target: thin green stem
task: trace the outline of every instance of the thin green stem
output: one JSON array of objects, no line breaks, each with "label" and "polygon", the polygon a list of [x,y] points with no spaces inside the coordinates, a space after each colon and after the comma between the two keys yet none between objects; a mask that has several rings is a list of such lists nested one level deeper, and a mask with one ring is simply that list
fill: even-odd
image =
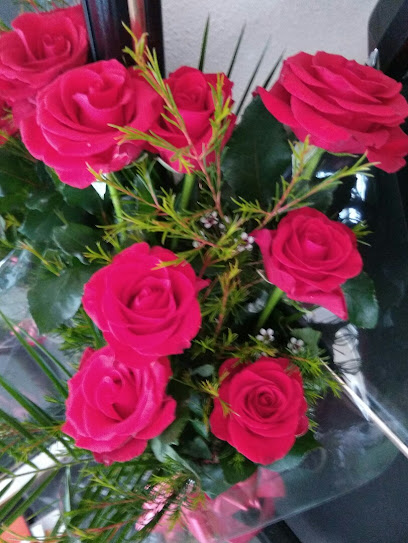
[{"label": "thin green stem", "polygon": [[121,222],[123,221],[123,217],[122,206],[121,208],[119,193],[116,188],[108,184],[109,191],[112,202],[117,220],[119,221],[117,222]]},{"label": "thin green stem", "polygon": [[195,178],[194,174],[189,173],[184,176],[183,185],[181,195],[180,206],[181,210],[187,210],[189,206],[190,201],[192,192],[195,182]]},{"label": "thin green stem", "polygon": [[265,323],[281,298],[284,293],[282,290],[275,286],[269,297],[269,298],[257,322],[256,327],[258,331]]}]

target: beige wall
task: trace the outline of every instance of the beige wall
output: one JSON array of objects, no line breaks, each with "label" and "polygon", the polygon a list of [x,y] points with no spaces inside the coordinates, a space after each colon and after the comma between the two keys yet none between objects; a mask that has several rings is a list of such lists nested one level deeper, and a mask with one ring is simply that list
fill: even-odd
[{"label": "beige wall", "polygon": [[166,0],[162,0],[167,68],[170,72],[182,64],[197,66],[202,33],[207,15],[211,14],[211,25],[206,66],[207,71],[226,70],[241,27],[246,22],[246,37],[232,77],[236,86],[236,97],[242,90],[269,36],[271,40],[268,54],[265,58],[258,80],[259,84],[265,79],[265,75],[283,50],[286,56],[302,50],[312,53],[319,50],[336,53],[364,62],[367,57],[367,25],[369,16],[375,5],[377,0]]}]

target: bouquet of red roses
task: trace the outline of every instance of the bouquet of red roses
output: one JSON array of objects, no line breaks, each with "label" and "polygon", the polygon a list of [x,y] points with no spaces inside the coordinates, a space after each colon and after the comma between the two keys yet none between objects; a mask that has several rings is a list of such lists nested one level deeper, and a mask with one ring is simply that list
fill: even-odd
[{"label": "bouquet of red roses", "polygon": [[[142,541],[152,529],[168,532],[183,520],[198,540],[209,541],[207,513],[232,516],[231,504],[263,508],[265,523],[273,513],[273,499],[285,493],[278,473],[320,444],[314,439],[316,403],[329,391],[340,392],[322,345],[320,332],[307,323],[318,306],[360,327],[375,327],[378,309],[372,282],[365,273],[358,245],[368,233],[366,224],[342,221],[336,206],[336,190],[356,175],[365,178],[374,166],[391,173],[401,167],[408,152],[408,136],[399,128],[408,112],[399,84],[374,69],[336,55],[300,53],[284,61],[278,81],[255,88],[251,102],[238,118],[243,102],[235,109],[230,75],[183,66],[165,78],[160,72],[156,55],[146,46],[146,36],[134,37],[134,48],[126,50],[126,66],[115,60],[88,63],[87,33],[80,6],[52,11],[21,14],[0,37],[0,102],[3,108],[0,186],[0,233],[4,248],[25,249],[35,256],[28,297],[30,312],[41,334],[57,332],[63,343],[59,360],[21,328],[14,332],[56,388],[48,409],[44,410],[1,376],[0,383],[21,405],[29,417],[21,422],[0,410],[3,456],[26,462],[35,452],[54,457],[41,491],[62,471],[67,474],[65,511],[52,535],[52,540]],[[9,524],[16,516],[15,497],[0,513],[0,523]],[[234,519],[236,532],[244,532],[246,524]],[[59,453],[51,452],[50,446],[60,442]],[[14,330],[14,324],[3,314],[4,322]],[[35,474],[24,492],[34,488]],[[70,471],[75,468],[75,493]]]}]

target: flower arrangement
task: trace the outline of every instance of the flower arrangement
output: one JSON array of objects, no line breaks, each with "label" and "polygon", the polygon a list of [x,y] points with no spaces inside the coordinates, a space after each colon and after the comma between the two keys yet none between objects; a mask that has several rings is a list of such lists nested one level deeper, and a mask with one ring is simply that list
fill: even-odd
[{"label": "flower arrangement", "polygon": [[[262,508],[267,517],[273,514],[274,500],[286,492],[279,474],[288,459],[294,462],[319,445],[314,437],[316,404],[326,393],[340,393],[317,330],[308,325],[306,317],[318,306],[361,327],[374,328],[379,310],[372,282],[364,271],[359,245],[369,233],[365,224],[348,225],[340,221],[335,205],[337,189],[353,175],[367,175],[375,166],[389,172],[400,168],[408,151],[408,136],[399,128],[408,111],[398,83],[372,68],[326,53],[300,53],[284,61],[278,81],[258,87],[240,118],[233,100],[232,63],[227,75],[183,66],[164,79],[144,34],[134,40],[134,48],[125,50],[128,65],[112,60],[87,63],[87,35],[80,6],[20,15],[0,37],[0,101],[3,111],[0,156],[0,230],[3,249],[23,248],[36,258],[28,296],[31,314],[41,334],[56,332],[62,340],[61,360],[4,315],[3,319],[55,386],[49,410],[43,410],[1,376],[0,383],[26,411],[29,418],[22,422],[0,410],[2,455],[24,463],[38,451],[52,457],[54,463],[40,487],[41,492],[61,472],[67,473],[65,511],[49,540],[142,541],[152,530],[177,533],[183,521],[199,541],[210,541],[207,512],[233,517],[234,503]],[[39,494],[38,487],[24,506],[17,506],[21,492],[0,511],[0,524],[10,524]],[[331,174],[320,169],[321,161],[337,155],[346,161]],[[253,531],[235,519],[236,532],[251,534],[231,541],[248,541]],[[63,449],[56,456],[49,448],[57,440]],[[74,493],[70,474],[75,468],[77,481]],[[23,492],[34,489],[35,473]]]}]

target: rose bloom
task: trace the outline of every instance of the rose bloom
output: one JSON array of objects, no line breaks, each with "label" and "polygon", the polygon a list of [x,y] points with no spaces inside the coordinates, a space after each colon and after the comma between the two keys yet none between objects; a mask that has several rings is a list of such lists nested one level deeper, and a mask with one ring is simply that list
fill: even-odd
[{"label": "rose bloom", "polygon": [[87,33],[81,5],[42,13],[23,13],[13,20],[12,25],[14,30],[0,34],[0,95],[11,104],[18,104],[19,111],[24,104],[33,103],[37,92],[51,82],[60,74],[74,67],[82,65],[87,61],[88,45]]},{"label": "rose bloom", "polygon": [[[197,278],[192,267],[187,262],[158,268],[162,262],[174,261],[178,258],[174,253],[159,246],[151,248],[147,243],[137,243],[115,256],[112,263],[95,273],[84,287],[83,305],[86,312],[102,331],[106,340],[115,351],[118,358],[129,365],[144,359],[151,360],[159,356],[182,353],[184,349],[189,348],[201,325],[201,317],[200,306],[197,299],[197,292],[208,283]],[[129,355],[134,352],[140,356],[134,359]]]},{"label": "rose bloom", "polygon": [[37,95],[37,105],[36,114],[26,117],[21,123],[21,132],[23,141],[31,154],[56,170],[61,180],[65,183],[78,188],[85,188],[95,181],[95,176],[88,170],[88,165],[97,172],[107,173],[120,170],[137,158],[144,146],[144,142],[132,141],[119,145],[118,139],[121,133],[110,125],[128,126],[147,132],[161,113],[161,99],[151,87],[132,69],[127,69],[116,60],[101,61],[71,70],[62,75]]},{"label": "rose bloom", "polygon": [[[147,441],[159,435],[175,420],[176,401],[165,393],[169,378],[172,376],[169,359],[161,358],[142,368],[130,367],[116,360],[113,350],[108,346],[95,351],[89,348],[83,354],[78,372],[68,381],[69,395],[66,404],[66,421],[62,428],[63,432],[73,437],[77,446],[92,451],[96,461],[108,464],[127,461],[143,453],[147,445]],[[130,352],[129,358],[135,357],[134,353]]]},{"label": "rose bloom", "polygon": [[[302,379],[299,370],[287,359],[262,357],[252,364],[241,364],[238,359],[230,359],[224,362],[220,368],[219,373],[222,383],[219,389],[219,398],[214,399],[214,409],[209,419],[211,430],[216,437],[226,441],[253,462],[266,465],[284,457],[294,445],[296,436],[304,434],[308,428],[308,420],[306,416],[307,404],[304,398]],[[222,402],[228,406],[228,413],[224,412]]]},{"label": "rose bloom", "polygon": [[[198,155],[202,155],[203,150],[210,140],[212,135],[212,128],[210,122],[214,117],[215,108],[211,88],[217,88],[217,74],[205,74],[197,69],[183,66],[172,73],[165,81],[171,91],[179,112],[183,119],[194,149]],[[153,132],[177,148],[183,148],[188,146],[188,141],[179,129],[165,119],[161,117],[157,125],[152,128]],[[182,173],[186,173],[185,169],[178,161],[172,161],[173,152],[158,147],[161,158],[173,168]],[[232,88],[233,84],[223,73],[223,93],[224,101],[232,97]],[[231,134],[237,117],[231,113],[229,119],[230,123],[223,140],[223,146],[227,142]],[[214,151],[205,157],[207,164],[214,161]],[[196,160],[189,160],[194,170],[200,170],[199,166]]]},{"label": "rose bloom", "polygon": [[4,100],[0,99],[0,130],[3,134],[0,133],[0,145],[4,144],[8,139],[8,137],[14,134],[17,130],[17,129],[13,121],[10,109],[10,105]]},{"label": "rose bloom", "polygon": [[314,55],[301,52],[287,59],[284,63],[279,79],[269,91],[259,88],[257,90],[266,108],[281,122],[290,126],[297,138],[303,141],[309,133],[311,143],[330,152],[343,152],[360,154],[367,153],[368,160],[380,163],[378,167],[388,172],[398,171],[405,163],[404,156],[408,154],[408,137],[399,126],[408,115],[408,104],[400,92],[402,85],[372,67],[364,66],[338,55],[319,52]]},{"label": "rose bloom", "polygon": [[276,230],[263,229],[252,233],[261,250],[268,280],[285,292],[289,298],[297,301],[320,305],[345,320],[348,315],[345,298],[340,286],[349,279],[356,276],[362,271],[363,263],[357,248],[357,240],[352,230],[343,224],[329,219],[326,215],[312,208],[306,207],[289,212],[280,222]]}]

